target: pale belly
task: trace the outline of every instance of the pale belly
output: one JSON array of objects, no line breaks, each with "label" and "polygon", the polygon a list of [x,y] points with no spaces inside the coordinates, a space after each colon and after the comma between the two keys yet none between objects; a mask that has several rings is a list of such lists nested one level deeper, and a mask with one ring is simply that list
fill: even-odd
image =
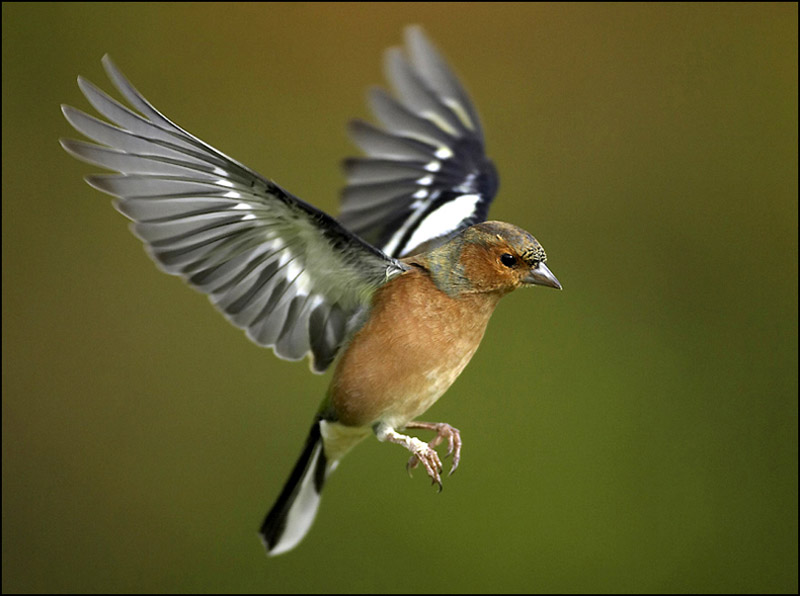
[{"label": "pale belly", "polygon": [[406,392],[392,403],[388,404],[381,414],[380,419],[396,429],[402,428],[412,420],[426,412],[452,385],[470,361],[477,348],[476,344],[473,349],[467,349],[458,357],[434,367],[423,370],[418,373],[416,382],[410,382],[405,386]]},{"label": "pale belly", "polygon": [[338,421],[323,421],[321,428],[325,443],[326,455],[331,462],[331,471],[335,468],[336,462],[365,438],[373,433],[373,426],[380,422],[387,424],[393,429],[402,430],[408,423],[424,413],[447,391],[468,363],[476,350],[472,349],[466,351],[457,361],[436,367],[421,369],[409,374],[390,390],[376,392],[366,382],[364,386],[351,386],[347,398],[348,407],[340,404]]}]

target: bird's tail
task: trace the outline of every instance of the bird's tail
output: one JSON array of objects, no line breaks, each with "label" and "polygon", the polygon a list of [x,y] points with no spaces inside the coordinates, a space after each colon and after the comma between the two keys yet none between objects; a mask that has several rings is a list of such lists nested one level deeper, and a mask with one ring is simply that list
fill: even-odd
[{"label": "bird's tail", "polygon": [[267,515],[261,527],[260,532],[268,555],[272,556],[289,551],[299,543],[309,530],[315,518],[320,501],[320,495],[329,467],[324,450],[321,431],[321,422],[318,418],[313,425],[301,455],[294,467],[288,480],[274,505]]}]

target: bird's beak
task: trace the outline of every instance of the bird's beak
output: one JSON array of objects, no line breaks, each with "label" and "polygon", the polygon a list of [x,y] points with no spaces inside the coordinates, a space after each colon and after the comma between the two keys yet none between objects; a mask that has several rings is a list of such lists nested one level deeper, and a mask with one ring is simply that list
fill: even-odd
[{"label": "bird's beak", "polygon": [[523,283],[531,285],[539,285],[558,289],[562,289],[562,287],[558,280],[544,263],[540,262],[537,266],[532,268],[528,274],[523,279]]}]

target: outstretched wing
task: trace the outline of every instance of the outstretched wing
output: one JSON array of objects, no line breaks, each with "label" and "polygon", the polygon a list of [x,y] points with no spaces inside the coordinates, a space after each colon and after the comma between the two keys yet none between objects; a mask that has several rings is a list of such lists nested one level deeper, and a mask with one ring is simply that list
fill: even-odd
[{"label": "outstretched wing", "polygon": [[181,129],[156,110],[127,80],[106,55],[102,62],[112,82],[138,114],[118,102],[81,77],[78,84],[91,105],[112,123],[97,119],[67,105],[61,109],[73,128],[99,144],[63,139],[60,144],[74,157],[120,174],[89,175],[86,179],[91,186],[116,197],[115,207],[132,221],[132,231],[143,241],[150,255],[165,273],[182,276],[190,285],[207,294],[218,309],[257,344],[272,347],[279,357],[296,361],[311,353],[311,369],[321,373],[328,367],[376,288],[405,270],[406,266],[366,243],[337,223],[334,219]]},{"label": "outstretched wing", "polygon": [[408,59],[398,47],[387,51],[385,65],[386,75],[396,93],[394,98],[380,89],[372,90],[369,98],[372,111],[384,128],[379,128],[359,120],[351,122],[349,131],[354,141],[368,156],[344,161],[349,183],[343,191],[341,212],[338,218],[342,224],[389,255],[401,257],[432,248],[466,227],[486,220],[489,205],[497,192],[498,180],[494,164],[485,156],[483,135],[477,114],[461,84],[420,28],[410,26],[405,32]]}]

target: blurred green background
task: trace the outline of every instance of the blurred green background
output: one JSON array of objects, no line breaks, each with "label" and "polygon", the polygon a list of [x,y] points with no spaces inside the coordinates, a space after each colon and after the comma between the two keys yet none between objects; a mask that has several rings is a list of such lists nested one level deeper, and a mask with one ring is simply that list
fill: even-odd
[{"label": "blurred green background", "polygon": [[[797,265],[797,24],[797,4],[540,5],[478,4],[105,5],[104,4],[2,4],[3,592],[797,592],[797,576]],[[472,364],[427,417],[460,427],[465,443],[462,466],[437,496],[422,473],[408,479],[402,450],[370,440],[353,452],[330,480],[316,525],[299,550],[268,560],[255,532],[301,449],[309,423],[328,381],[253,345],[208,305],[206,298],[156,270],[107,198],[81,182],[94,169],[65,155],[56,139],[74,135],[58,109],[62,101],[89,110],[74,81],[80,73],[110,91],[99,60],[106,51],[154,104],[191,132],[331,213],[337,210],[341,158],[355,153],[343,130],[349,117],[368,117],[364,89],[382,82],[382,51],[400,41],[403,25],[421,23],[461,76],[477,104],[503,183],[490,217],[529,228],[543,244],[564,291],[519,291],[503,301]]]}]

